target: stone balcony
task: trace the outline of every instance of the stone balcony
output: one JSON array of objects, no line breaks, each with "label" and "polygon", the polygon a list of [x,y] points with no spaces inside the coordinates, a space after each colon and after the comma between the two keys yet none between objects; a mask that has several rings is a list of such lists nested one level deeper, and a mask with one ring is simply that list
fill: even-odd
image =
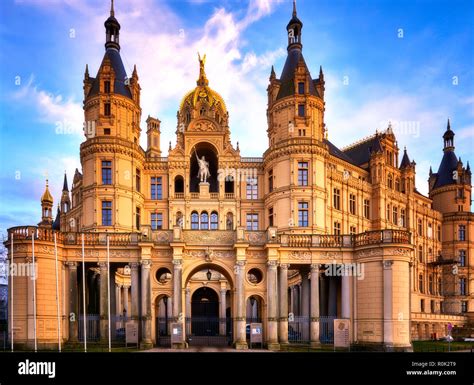
[{"label": "stone balcony", "polygon": [[83,237],[85,246],[106,246],[108,237],[110,246],[137,246],[141,243],[166,244],[173,242],[183,242],[187,244],[218,246],[216,245],[230,246],[237,242],[248,243],[252,246],[262,246],[266,244],[274,244],[289,248],[327,248],[348,249],[374,245],[395,244],[411,244],[411,236],[408,231],[400,230],[382,230],[370,231],[354,235],[297,234],[290,234],[278,233],[276,228],[271,228],[266,231],[246,231],[243,227],[236,230],[183,230],[177,226],[171,230],[152,230],[150,226],[143,225],[141,232],[124,233],[110,232],[60,232],[33,226],[24,226],[9,228],[8,233],[8,243],[13,237],[15,242],[29,240],[35,233],[35,240],[50,242],[54,242],[54,234],[56,234],[57,243],[61,245],[81,245]]}]

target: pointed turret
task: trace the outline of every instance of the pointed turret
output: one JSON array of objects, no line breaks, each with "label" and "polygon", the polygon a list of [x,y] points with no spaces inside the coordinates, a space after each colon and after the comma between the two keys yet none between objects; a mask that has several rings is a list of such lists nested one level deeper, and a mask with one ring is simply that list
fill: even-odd
[{"label": "pointed turret", "polygon": [[49,190],[48,178],[47,180],[46,178],[46,184],[44,193],[43,193],[41,198],[42,216],[42,221],[37,225],[45,227],[46,226],[47,227],[51,225],[53,221],[52,216],[53,198]]},{"label": "pointed turret", "polygon": [[66,172],[65,171],[64,177],[62,193],[61,200],[61,205],[62,213],[64,214],[68,212],[71,206],[71,202],[70,198]]},{"label": "pointed turret", "polygon": [[409,167],[411,164],[409,157],[407,153],[407,151],[406,146],[404,149],[404,153],[402,158],[401,163],[399,168],[402,169]]}]

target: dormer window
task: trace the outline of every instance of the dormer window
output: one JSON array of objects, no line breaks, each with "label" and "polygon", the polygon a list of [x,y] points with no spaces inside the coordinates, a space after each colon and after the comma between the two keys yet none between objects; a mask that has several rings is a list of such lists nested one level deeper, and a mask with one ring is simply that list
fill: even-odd
[{"label": "dormer window", "polygon": [[110,81],[104,81],[104,93],[110,93]]},{"label": "dormer window", "polygon": [[298,85],[298,94],[303,95],[305,92],[305,83],[303,82],[299,82]]}]

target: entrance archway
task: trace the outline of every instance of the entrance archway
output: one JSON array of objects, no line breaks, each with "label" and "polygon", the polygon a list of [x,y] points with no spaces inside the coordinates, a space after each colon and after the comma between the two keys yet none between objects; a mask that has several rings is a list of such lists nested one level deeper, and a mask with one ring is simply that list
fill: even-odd
[{"label": "entrance archway", "polygon": [[227,346],[232,344],[233,329],[232,320],[232,282],[230,282],[229,273],[224,267],[210,263],[193,267],[188,275],[185,274],[186,299],[185,303],[186,319],[186,337],[187,341],[190,346]]}]

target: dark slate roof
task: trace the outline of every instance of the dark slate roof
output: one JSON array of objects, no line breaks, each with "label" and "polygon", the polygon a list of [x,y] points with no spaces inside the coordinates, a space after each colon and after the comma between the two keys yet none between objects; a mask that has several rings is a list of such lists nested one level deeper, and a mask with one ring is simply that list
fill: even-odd
[{"label": "dark slate roof", "polygon": [[[130,90],[126,84],[125,86],[125,80],[127,76],[120,54],[116,49],[110,48],[106,50],[103,61],[108,57],[115,73],[114,92],[129,98],[132,99],[132,96]],[[98,95],[99,91],[99,82],[97,78],[95,78],[92,86],[88,96]]]},{"label": "dark slate roof", "polygon": [[445,151],[441,162],[438,170],[436,180],[433,188],[441,187],[447,185],[454,184],[457,182],[453,178],[453,172],[457,167],[458,160],[454,152],[455,151]]},{"label": "dark slate roof", "polygon": [[310,94],[315,96],[319,96],[312,79],[306,64],[301,49],[290,49],[281,75],[280,80],[281,85],[276,100],[280,99],[287,96],[294,95],[295,91],[294,78],[295,71],[297,67],[300,60],[302,60],[307,71],[307,80],[309,84],[309,90]]},{"label": "dark slate roof", "polygon": [[61,191],[69,191],[68,187],[67,176],[65,173],[64,177],[63,190]]},{"label": "dark slate roof", "polygon": [[410,166],[411,163],[409,157],[408,157],[406,149],[404,150],[404,154],[402,158],[401,163],[399,168],[402,169],[406,168],[406,167]]},{"label": "dark slate roof", "polygon": [[60,230],[60,210],[58,206],[56,217],[52,225],[52,229],[55,230]]},{"label": "dark slate roof", "polygon": [[339,149],[327,139],[324,139],[324,142],[328,145],[329,151],[330,154],[338,158],[355,165],[355,162],[347,155]]},{"label": "dark slate roof", "polygon": [[370,158],[370,153],[373,151],[381,151],[382,147],[380,142],[380,138],[377,134],[371,138],[367,140],[357,144],[343,151],[343,153],[352,159],[354,164],[359,166],[363,164],[368,163]]}]

